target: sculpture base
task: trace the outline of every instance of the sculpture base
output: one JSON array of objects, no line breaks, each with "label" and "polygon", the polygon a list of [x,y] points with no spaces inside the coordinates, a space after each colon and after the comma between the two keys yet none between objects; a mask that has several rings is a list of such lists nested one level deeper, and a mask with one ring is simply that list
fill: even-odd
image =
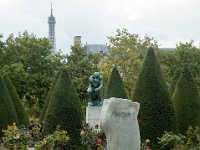
[{"label": "sculpture base", "polygon": [[94,129],[96,128],[94,127],[98,125],[98,129],[100,129],[100,121],[102,106],[87,106],[86,111],[86,123],[88,123],[90,127],[91,127]]},{"label": "sculpture base", "polygon": [[96,100],[94,101],[90,101],[88,102],[88,106],[102,106],[103,102],[102,100]]}]

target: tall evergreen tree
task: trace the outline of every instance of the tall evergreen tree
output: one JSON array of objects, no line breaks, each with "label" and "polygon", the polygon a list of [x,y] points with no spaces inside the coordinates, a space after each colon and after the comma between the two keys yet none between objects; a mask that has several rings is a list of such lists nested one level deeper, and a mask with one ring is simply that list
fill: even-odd
[{"label": "tall evergreen tree", "polygon": [[138,119],[140,127],[141,137],[143,139],[149,139],[153,142],[151,143],[157,144],[157,138],[161,136],[162,135],[164,131],[174,131],[176,126],[175,121],[175,116],[173,106],[171,102],[170,95],[162,74],[159,63],[158,63],[155,55],[154,50],[151,46],[148,50],[146,57],[144,61],[143,66],[138,78],[134,92],[133,99],[134,100],[140,103],[141,107],[139,112]]},{"label": "tall evergreen tree", "polygon": [[51,133],[55,130],[57,125],[61,126],[61,130],[62,129],[66,130],[69,134],[70,138],[70,145],[79,145],[80,143],[80,133],[82,117],[82,113],[80,101],[76,91],[72,82],[66,70],[65,70],[61,72],[53,91],[49,105],[45,116],[44,123],[43,135],[46,135]]},{"label": "tall evergreen tree", "polygon": [[107,89],[105,93],[104,98],[107,99],[111,97],[115,97],[120,98],[128,99],[125,89],[123,85],[123,83],[118,70],[116,66],[115,66],[112,71],[109,81]]},{"label": "tall evergreen tree", "polygon": [[192,127],[199,126],[200,124],[200,98],[197,87],[191,74],[188,68],[184,67],[178,80],[174,95],[173,94],[173,99],[175,107],[176,117],[177,122],[178,130],[180,133],[185,134],[185,132],[188,128],[190,126],[194,126]]},{"label": "tall evergreen tree", "polygon": [[173,77],[172,82],[170,86],[170,92],[171,96],[172,96],[175,90],[177,82],[181,73],[181,69],[179,67],[178,70],[177,68]]},{"label": "tall evergreen tree", "polygon": [[22,103],[16,90],[8,76],[7,75],[3,77],[4,82],[8,90],[12,100],[14,106],[16,111],[19,123],[19,125],[23,124],[23,125],[27,126],[29,125],[29,121],[28,116]]},{"label": "tall evergreen tree", "polygon": [[12,122],[18,123],[18,120],[16,112],[10,95],[8,90],[4,82],[3,83],[3,79],[4,78],[0,77],[0,138],[2,135],[1,136],[2,132],[2,128],[3,129],[7,128],[8,125],[14,123]]},{"label": "tall evergreen tree", "polygon": [[40,124],[42,124],[44,120],[47,109],[52,95],[53,90],[59,77],[59,73],[58,73],[55,78],[52,85],[51,86],[50,90],[49,91],[45,100],[45,103],[42,109],[42,112],[41,112],[39,120]]}]

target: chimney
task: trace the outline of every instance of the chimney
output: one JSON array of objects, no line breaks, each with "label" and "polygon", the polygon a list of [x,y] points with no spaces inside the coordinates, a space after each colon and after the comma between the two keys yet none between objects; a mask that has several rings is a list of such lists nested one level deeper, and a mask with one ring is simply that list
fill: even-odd
[{"label": "chimney", "polygon": [[74,45],[80,45],[81,47],[81,36],[75,36],[74,39]]}]

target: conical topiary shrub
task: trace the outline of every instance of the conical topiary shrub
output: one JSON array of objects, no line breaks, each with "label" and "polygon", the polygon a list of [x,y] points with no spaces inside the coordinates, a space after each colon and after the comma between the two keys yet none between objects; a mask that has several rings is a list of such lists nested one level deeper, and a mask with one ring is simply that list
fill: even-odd
[{"label": "conical topiary shrub", "polygon": [[3,79],[4,78],[0,77],[0,138],[2,135],[1,136],[2,132],[2,129],[6,129],[8,125],[10,125],[15,122],[16,123],[18,124],[18,120],[16,112],[11,98],[7,88],[3,81]]},{"label": "conical topiary shrub", "polygon": [[123,85],[123,83],[118,70],[116,66],[113,69],[109,80],[108,87],[105,93],[104,98],[107,99],[111,97],[115,97],[120,98],[128,99],[125,89]]},{"label": "conical topiary shrub", "polygon": [[44,136],[53,132],[56,128],[59,125],[62,129],[67,131],[69,135],[70,139],[70,146],[67,148],[69,149],[73,149],[71,148],[69,147],[73,145],[80,145],[80,133],[82,118],[82,111],[80,101],[76,91],[66,70],[65,70],[61,72],[53,91],[49,105],[45,116],[43,134]]},{"label": "conical topiary shrub", "polygon": [[49,91],[45,100],[44,107],[43,105],[42,111],[40,115],[39,122],[41,125],[43,123],[45,116],[48,106],[49,105],[53,90],[57,81],[59,77],[59,73],[58,73],[55,78],[53,82]]},{"label": "conical topiary shrub", "polygon": [[200,124],[200,98],[197,87],[191,74],[189,70],[185,67],[182,71],[178,80],[175,91],[173,97],[173,99],[175,107],[176,117],[178,129],[179,133],[185,134],[185,133],[189,126],[194,126],[192,127],[199,126]]},{"label": "conical topiary shrub", "polygon": [[23,125],[22,124],[26,126],[27,128],[29,124],[29,121],[28,116],[22,103],[16,90],[8,76],[7,75],[3,77],[4,82],[8,90],[12,100],[14,106],[16,111],[19,123],[19,125]]},{"label": "conical topiary shrub", "polygon": [[153,48],[152,47],[148,49],[148,51],[146,57],[144,61],[143,66],[136,84],[133,96],[133,100],[139,102],[140,104],[140,110],[138,115],[138,119],[140,127],[141,137],[143,139],[150,139],[152,144],[157,145],[157,138],[162,136],[165,130],[166,131],[173,131],[176,129],[175,118],[174,110],[172,105],[168,88],[165,82],[158,62],[157,61]]},{"label": "conical topiary shrub", "polygon": [[177,68],[173,77],[172,82],[170,86],[170,91],[171,97],[173,95],[177,82],[181,73],[181,69],[179,67],[178,70]]}]

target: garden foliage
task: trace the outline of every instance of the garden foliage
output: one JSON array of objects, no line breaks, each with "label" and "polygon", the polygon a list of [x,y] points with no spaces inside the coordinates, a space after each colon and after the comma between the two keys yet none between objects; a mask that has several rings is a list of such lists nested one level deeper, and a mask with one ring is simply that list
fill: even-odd
[{"label": "garden foliage", "polygon": [[183,70],[179,68],[177,69],[176,70],[176,71],[173,77],[172,82],[170,86],[170,92],[171,96],[172,96],[175,90],[177,82],[181,73],[181,70]]},{"label": "garden foliage", "polygon": [[176,129],[175,120],[175,116],[173,106],[171,102],[170,95],[166,84],[164,79],[158,62],[157,61],[154,51],[153,47],[149,48],[145,59],[143,65],[142,69],[139,75],[134,92],[133,99],[135,101],[139,102],[141,107],[139,112],[138,119],[140,127],[141,138],[144,139],[149,139],[153,142],[151,143],[157,144],[157,137],[160,137],[164,131],[173,131]]},{"label": "garden foliage", "polygon": [[81,144],[84,148],[85,149],[93,149],[98,150],[102,148],[103,149],[106,145],[106,136],[104,132],[102,131],[104,130],[93,130],[89,127],[88,126],[84,126],[82,130],[81,131],[80,136],[81,134]]},{"label": "garden foliage", "polygon": [[123,98],[126,99],[128,98],[124,87],[123,84],[122,80],[120,76],[120,74],[116,66],[115,66],[112,71],[109,81],[108,86],[106,92],[104,96],[105,99],[107,99],[111,97]]},{"label": "garden foliage", "polygon": [[47,111],[45,117],[44,123],[43,136],[53,133],[53,131],[55,131],[57,125],[59,125],[61,130],[64,130],[68,132],[70,138],[69,143],[72,145],[80,145],[80,133],[82,117],[82,113],[80,101],[73,84],[72,83],[66,70],[63,70],[60,74],[60,75],[54,88]]},{"label": "garden foliage", "polygon": [[45,100],[45,102],[42,109],[39,120],[40,124],[42,124],[44,120],[47,109],[52,95],[53,90],[58,79],[59,75],[59,73],[58,73],[55,78],[52,85],[51,86],[50,90],[49,91]]},{"label": "garden foliage", "polygon": [[41,150],[45,149],[52,150],[58,149],[61,150],[63,149],[63,145],[64,145],[69,141],[69,137],[66,131],[62,130],[60,130],[58,126],[57,126],[56,130],[51,134],[49,134],[46,136],[41,140],[36,142],[35,145],[35,149],[40,150],[41,148]]},{"label": "garden foliage", "polygon": [[10,150],[12,149],[17,150],[15,149],[19,150],[23,150],[27,149],[28,145],[32,143],[31,135],[30,135],[28,130],[21,129],[17,128],[15,123],[12,124],[14,125],[8,126],[9,127],[5,130],[3,130],[3,135],[4,133],[3,140],[4,146]]},{"label": "garden foliage", "polygon": [[198,127],[193,128],[193,127],[190,126],[187,130],[185,134],[184,135],[180,134],[175,134],[172,132],[165,132],[159,140],[159,144],[161,145],[161,149],[168,150],[199,150],[200,148],[200,128]]},{"label": "garden foliage", "polygon": [[6,129],[8,125],[14,123],[12,122],[18,123],[17,113],[16,113],[11,97],[7,88],[4,82],[3,83],[3,79],[4,78],[0,77],[0,138],[2,135],[1,136],[2,132],[2,129]]},{"label": "garden foliage", "polygon": [[193,78],[188,68],[186,67],[184,67],[177,82],[177,84],[174,95],[173,94],[173,99],[175,107],[177,124],[178,128],[178,131],[183,134],[185,133],[189,126],[194,126],[192,127],[199,126],[200,124],[200,99],[196,84],[195,83]]},{"label": "garden foliage", "polygon": [[26,126],[26,128],[29,124],[29,121],[28,116],[22,103],[16,90],[14,86],[11,81],[7,75],[6,74],[3,78],[5,84],[8,90],[10,95],[16,111],[19,123],[19,125],[23,125],[22,124]]}]

